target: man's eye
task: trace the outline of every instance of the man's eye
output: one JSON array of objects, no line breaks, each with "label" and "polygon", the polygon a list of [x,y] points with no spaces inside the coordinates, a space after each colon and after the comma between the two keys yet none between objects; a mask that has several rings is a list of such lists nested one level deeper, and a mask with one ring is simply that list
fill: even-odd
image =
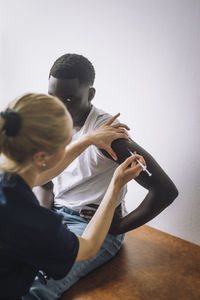
[{"label": "man's eye", "polygon": [[81,101],[81,99],[77,97],[75,98],[76,97],[72,97],[74,98],[70,97],[65,100],[66,102],[67,103],[76,103],[80,101]]},{"label": "man's eye", "polygon": [[63,101],[67,106],[68,104],[71,105],[69,104],[73,105],[77,104],[80,100],[81,99],[73,97],[69,97],[63,100],[65,101]]},{"label": "man's eye", "polygon": [[70,104],[72,104],[74,102],[72,98],[67,98],[63,100],[63,103],[67,105]]}]

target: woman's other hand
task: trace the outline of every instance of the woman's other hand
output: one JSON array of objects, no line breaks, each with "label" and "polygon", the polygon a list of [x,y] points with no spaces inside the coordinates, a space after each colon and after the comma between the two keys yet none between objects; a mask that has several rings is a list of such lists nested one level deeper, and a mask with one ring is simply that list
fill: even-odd
[{"label": "woman's other hand", "polygon": [[126,131],[131,129],[126,125],[122,123],[111,124],[115,121],[115,119],[119,117],[120,113],[118,113],[103,125],[97,129],[90,133],[91,143],[97,147],[105,150],[109,153],[114,160],[117,160],[117,156],[116,154],[111,147],[111,144],[114,140],[122,138],[130,140],[129,139],[129,137]]}]

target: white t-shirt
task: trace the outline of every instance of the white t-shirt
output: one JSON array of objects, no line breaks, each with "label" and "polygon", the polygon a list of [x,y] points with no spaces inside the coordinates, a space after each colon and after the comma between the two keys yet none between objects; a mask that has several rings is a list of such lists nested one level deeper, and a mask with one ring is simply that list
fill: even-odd
[{"label": "white t-shirt", "polygon": [[[56,207],[65,206],[73,210],[77,211],[90,204],[100,204],[108,187],[114,172],[118,165],[117,163],[103,155],[99,149],[92,145],[90,146],[67,167],[60,175],[53,179],[54,187],[54,204]],[[72,139],[72,143],[78,139],[82,135],[92,131],[104,124],[107,120],[111,118],[111,115],[93,106],[83,126],[80,130],[74,133]],[[116,207],[121,203],[124,211],[124,198],[127,191],[127,185],[121,191]]]}]

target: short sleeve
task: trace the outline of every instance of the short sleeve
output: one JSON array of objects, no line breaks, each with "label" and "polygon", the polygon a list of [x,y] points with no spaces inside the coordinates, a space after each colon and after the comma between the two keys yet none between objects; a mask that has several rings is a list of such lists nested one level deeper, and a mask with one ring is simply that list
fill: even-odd
[{"label": "short sleeve", "polygon": [[[103,125],[110,120],[113,116],[107,113],[99,115],[96,121],[94,126],[94,130],[98,128]],[[117,119],[111,124],[115,124],[120,123],[119,119]],[[125,130],[127,133],[129,135],[128,131],[126,131],[126,128]]]},{"label": "short sleeve", "polygon": [[[98,128],[103,125],[113,117],[109,114],[107,113],[103,113],[105,114],[100,114],[97,118],[97,119],[94,125],[94,130]],[[113,123],[113,124],[118,122],[118,120],[115,120]]]}]

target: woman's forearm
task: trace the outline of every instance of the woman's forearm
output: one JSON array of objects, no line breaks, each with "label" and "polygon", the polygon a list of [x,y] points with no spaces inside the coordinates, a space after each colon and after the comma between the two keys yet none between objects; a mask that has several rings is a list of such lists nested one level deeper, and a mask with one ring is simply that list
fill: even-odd
[{"label": "woman's forearm", "polygon": [[89,134],[85,135],[83,135],[78,141],[74,143],[69,145],[66,149],[64,157],[62,161],[61,161],[53,168],[43,172],[39,175],[36,181],[35,186],[42,185],[49,181],[60,174],[65,168],[69,166],[71,162],[79,156],[86,148],[92,144],[92,142]]},{"label": "woman's forearm", "polygon": [[[113,140],[122,138],[129,139],[129,138],[126,132],[123,128],[129,129],[125,124],[118,123],[112,126],[113,121],[117,118],[119,114],[118,114],[113,117],[110,120],[100,127],[89,133],[81,136],[78,141],[72,144],[66,148],[65,154],[63,159],[53,168],[47,170],[40,173],[35,180],[34,186],[42,185],[49,181],[53,178],[60,174],[66,167],[90,145],[94,145],[99,148],[106,150],[116,161],[117,157],[111,146]],[[47,166],[48,168],[48,163]]]},{"label": "woman's forearm", "polygon": [[135,178],[141,173],[142,169],[141,164],[137,163],[139,159],[143,165],[147,165],[144,160],[141,156],[134,153],[135,155],[128,158],[114,171],[113,177],[104,197],[95,214],[88,225],[83,233],[82,237],[77,236],[79,240],[79,250],[76,261],[87,260],[95,256],[103,242],[107,234],[111,224],[119,195],[121,189],[126,183]]},{"label": "woman's forearm", "polygon": [[95,256],[102,244],[107,234],[111,224],[116,205],[120,192],[120,187],[115,184],[113,180],[112,180],[104,197],[100,205],[95,214],[87,226],[82,235],[79,239],[79,250],[76,262],[89,259]]}]

